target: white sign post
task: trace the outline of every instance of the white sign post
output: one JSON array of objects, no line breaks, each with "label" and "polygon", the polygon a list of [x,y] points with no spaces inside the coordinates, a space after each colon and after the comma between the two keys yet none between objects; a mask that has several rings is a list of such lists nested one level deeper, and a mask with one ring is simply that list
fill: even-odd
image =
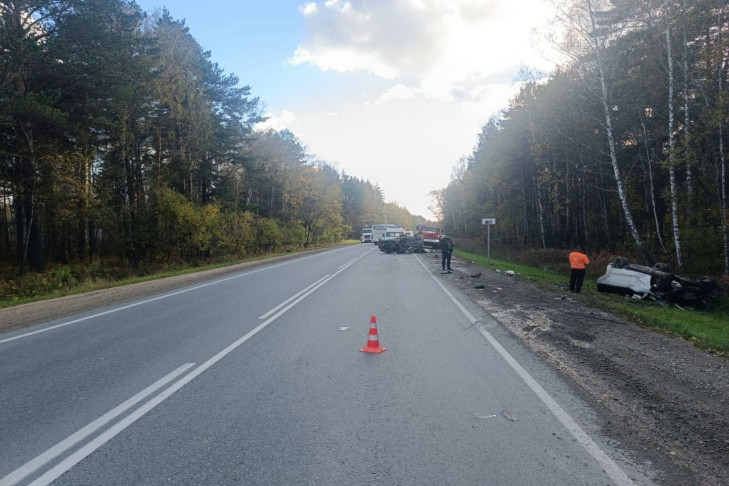
[{"label": "white sign post", "polygon": [[482,220],[482,224],[487,226],[487,265],[490,265],[490,227],[496,224],[496,219],[494,218],[483,218]]}]

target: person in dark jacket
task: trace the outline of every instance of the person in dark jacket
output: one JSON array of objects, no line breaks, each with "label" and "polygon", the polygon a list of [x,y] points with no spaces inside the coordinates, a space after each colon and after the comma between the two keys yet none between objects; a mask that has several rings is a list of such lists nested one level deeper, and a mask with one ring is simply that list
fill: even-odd
[{"label": "person in dark jacket", "polygon": [[442,235],[439,240],[442,257],[442,270],[450,272],[451,270],[450,263],[451,265],[451,257],[453,249],[453,242],[450,236],[446,235]]}]

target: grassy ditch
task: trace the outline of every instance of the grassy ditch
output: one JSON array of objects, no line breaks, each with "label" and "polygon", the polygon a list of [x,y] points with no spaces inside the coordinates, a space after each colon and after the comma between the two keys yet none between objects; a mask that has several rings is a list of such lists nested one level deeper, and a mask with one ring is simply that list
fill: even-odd
[{"label": "grassy ditch", "polygon": [[[636,324],[653,328],[665,333],[691,341],[698,347],[725,356],[729,356],[729,298],[726,294],[719,299],[717,308],[711,311],[688,310],[676,307],[662,307],[654,302],[632,299],[612,294],[598,292],[596,280],[599,275],[588,273],[584,286],[578,298],[588,305],[610,312]],[[526,280],[541,288],[552,290],[557,286],[562,286],[566,291],[569,281],[569,268],[565,262],[563,271],[558,272],[553,268],[541,268],[513,263],[503,260],[491,258],[489,263],[485,255],[456,250],[456,256],[473,262],[487,269],[514,270],[517,278]]]}]

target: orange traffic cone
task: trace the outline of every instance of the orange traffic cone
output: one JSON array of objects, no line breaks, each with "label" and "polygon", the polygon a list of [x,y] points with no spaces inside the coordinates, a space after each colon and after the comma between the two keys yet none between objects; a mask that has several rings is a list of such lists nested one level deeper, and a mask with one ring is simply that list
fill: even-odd
[{"label": "orange traffic cone", "polygon": [[360,349],[361,352],[374,353],[380,353],[386,350],[388,348],[381,347],[379,343],[378,333],[377,328],[376,322],[376,318],[373,314],[371,317],[371,324],[369,332],[368,341],[366,346]]}]

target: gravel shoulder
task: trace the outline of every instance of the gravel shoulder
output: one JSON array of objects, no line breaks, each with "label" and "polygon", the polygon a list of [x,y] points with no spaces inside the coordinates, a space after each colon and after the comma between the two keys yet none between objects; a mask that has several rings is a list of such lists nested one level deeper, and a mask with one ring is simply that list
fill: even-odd
[{"label": "gravel shoulder", "polygon": [[[578,295],[569,294],[564,287],[546,291],[507,274],[484,269],[469,262],[453,259],[453,273],[439,275],[462,290],[487,313],[497,320],[583,390],[609,418],[606,435],[635,444],[657,462],[670,465],[671,477],[660,478],[662,484],[670,486],[697,485],[716,486],[729,484],[729,361],[698,349],[691,344],[627,322],[620,318],[584,305]],[[260,261],[28,304],[0,310],[0,333],[110,305],[133,300],[150,294],[167,291],[263,264]],[[418,256],[436,273],[440,274],[440,253],[426,253]],[[285,261],[291,255],[275,259]]]}]

